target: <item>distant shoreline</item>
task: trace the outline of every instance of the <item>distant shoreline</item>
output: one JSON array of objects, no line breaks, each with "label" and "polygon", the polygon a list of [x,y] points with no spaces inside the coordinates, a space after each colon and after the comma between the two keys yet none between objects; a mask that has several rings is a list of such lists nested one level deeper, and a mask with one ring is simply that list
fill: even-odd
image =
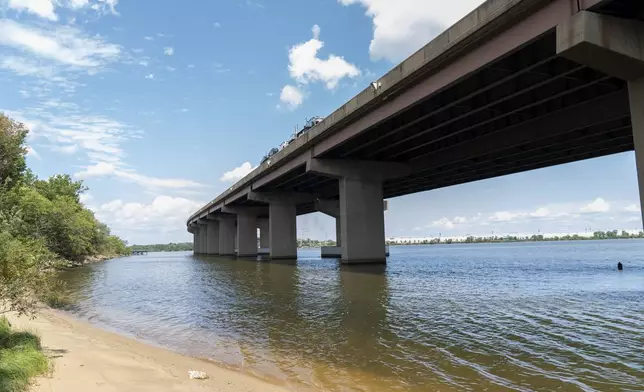
[{"label": "distant shoreline", "polygon": [[455,240],[452,238],[445,238],[423,239],[422,241],[417,238],[410,238],[409,240],[393,241],[386,241],[386,245],[401,245],[405,246],[414,245],[460,244],[485,243],[509,243],[532,242],[550,242],[573,241],[610,240],[644,239],[644,232],[640,232],[635,234],[624,231],[620,232],[614,230],[606,232],[600,231],[591,233],[593,235],[582,236],[577,234],[560,236],[545,236],[540,234],[529,236],[501,236],[479,237],[470,236],[460,240]]}]

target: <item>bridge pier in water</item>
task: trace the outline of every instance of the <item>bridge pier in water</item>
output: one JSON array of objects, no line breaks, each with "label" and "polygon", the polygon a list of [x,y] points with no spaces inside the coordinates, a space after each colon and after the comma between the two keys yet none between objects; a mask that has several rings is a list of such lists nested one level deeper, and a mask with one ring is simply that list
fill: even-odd
[{"label": "bridge pier in water", "polygon": [[581,11],[574,15],[566,22],[557,26],[557,53],[562,56],[574,61],[627,81],[631,123],[637,171],[642,217],[644,222],[644,22],[636,19],[628,19],[586,11]]}]

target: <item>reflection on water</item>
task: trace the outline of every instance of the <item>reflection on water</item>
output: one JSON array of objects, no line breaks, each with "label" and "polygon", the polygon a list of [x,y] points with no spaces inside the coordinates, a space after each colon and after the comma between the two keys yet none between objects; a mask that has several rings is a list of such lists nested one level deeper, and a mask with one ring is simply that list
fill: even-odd
[{"label": "reflection on water", "polygon": [[[298,262],[260,262],[210,257],[196,257],[187,253],[159,253],[121,259],[66,272],[64,277],[77,301],[76,313],[100,325],[188,354],[208,358],[301,389],[305,385],[339,391],[514,390],[598,390],[605,391],[642,390],[644,378],[644,241],[615,241],[559,243],[393,247],[387,266],[342,266],[335,260],[322,260],[315,251],[302,251]],[[621,274],[614,269],[619,260],[626,265]]]}]

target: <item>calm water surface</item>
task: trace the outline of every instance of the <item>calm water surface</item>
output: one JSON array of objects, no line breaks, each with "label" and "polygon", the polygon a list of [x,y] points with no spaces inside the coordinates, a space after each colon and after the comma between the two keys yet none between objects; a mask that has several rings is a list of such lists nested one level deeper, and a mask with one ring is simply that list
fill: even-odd
[{"label": "calm water surface", "polygon": [[[208,358],[290,386],[294,391],[314,387],[334,391],[459,391],[464,390],[615,391],[644,390],[644,240],[623,240],[591,242],[455,245],[392,247],[388,265],[380,267],[341,267],[336,260],[321,260],[317,251],[302,251],[297,262],[263,262],[194,256],[188,253],[155,253],[145,256],[129,257],[66,272],[64,276],[77,303],[75,313],[99,325],[191,355]],[[624,272],[615,271],[618,260],[625,264]]]}]

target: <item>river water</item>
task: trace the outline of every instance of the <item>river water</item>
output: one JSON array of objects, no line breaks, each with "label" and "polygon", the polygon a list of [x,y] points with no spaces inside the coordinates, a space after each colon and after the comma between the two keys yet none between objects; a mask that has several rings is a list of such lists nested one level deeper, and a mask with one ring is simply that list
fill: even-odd
[{"label": "river water", "polygon": [[[336,260],[320,259],[317,250],[301,250],[298,262],[263,262],[194,256],[190,253],[158,253],[118,259],[65,272],[63,276],[74,299],[76,315],[106,328],[190,355],[201,357],[301,390],[316,388],[332,391],[533,391],[615,391],[644,390],[644,240],[619,240],[535,243],[450,245],[392,247],[387,266],[343,267]],[[621,273],[616,270],[618,260],[626,267]]]}]

